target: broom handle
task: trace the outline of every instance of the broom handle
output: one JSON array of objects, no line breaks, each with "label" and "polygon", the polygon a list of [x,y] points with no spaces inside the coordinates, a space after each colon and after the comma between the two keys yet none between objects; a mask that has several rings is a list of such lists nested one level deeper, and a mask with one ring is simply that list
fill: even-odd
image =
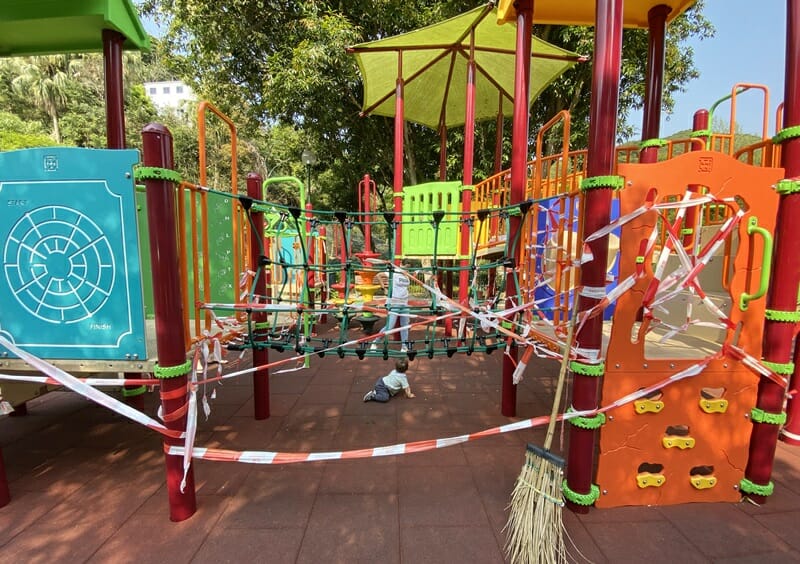
[{"label": "broom handle", "polygon": [[573,336],[575,325],[575,311],[577,308],[578,296],[574,294],[573,298],[574,302],[568,323],[568,328],[566,340],[566,347],[563,353],[553,405],[547,429],[547,432],[543,446],[546,450],[550,449],[554,435],[557,419],[556,419],[560,404],[568,365],[571,355]]}]

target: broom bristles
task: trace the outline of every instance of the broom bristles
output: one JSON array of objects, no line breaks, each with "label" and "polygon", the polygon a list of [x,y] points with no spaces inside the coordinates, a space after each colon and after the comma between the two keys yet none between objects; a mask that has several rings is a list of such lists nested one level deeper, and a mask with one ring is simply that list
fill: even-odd
[{"label": "broom bristles", "polygon": [[512,564],[551,563],[559,564],[566,562],[566,553],[562,530],[562,517],[561,512],[563,505],[561,485],[564,465],[563,459],[544,449],[529,444],[526,450],[525,462],[516,482],[509,507],[510,512],[508,521],[504,528],[507,533],[506,554]]}]

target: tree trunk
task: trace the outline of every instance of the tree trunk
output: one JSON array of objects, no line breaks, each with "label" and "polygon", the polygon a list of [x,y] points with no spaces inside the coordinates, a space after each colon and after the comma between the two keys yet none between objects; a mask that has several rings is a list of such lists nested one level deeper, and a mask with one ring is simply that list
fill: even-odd
[{"label": "tree trunk", "polygon": [[52,112],[51,115],[53,134],[54,139],[59,145],[62,141],[59,124],[57,112]]}]

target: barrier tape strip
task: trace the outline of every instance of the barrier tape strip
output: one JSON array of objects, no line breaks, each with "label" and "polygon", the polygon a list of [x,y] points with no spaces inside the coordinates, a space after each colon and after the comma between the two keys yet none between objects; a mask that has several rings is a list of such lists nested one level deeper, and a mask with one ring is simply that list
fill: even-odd
[{"label": "barrier tape strip", "polygon": [[[326,460],[357,459],[397,455],[428,451],[451,446],[490,436],[526,429],[543,426],[549,423],[550,416],[546,415],[523,420],[473,433],[444,438],[417,441],[363,449],[312,453],[261,451],[240,451],[212,448],[194,448],[192,457],[198,459],[256,464],[288,464]],[[722,356],[717,354],[657,383],[627,395],[602,408],[565,413],[557,416],[556,421],[565,421],[579,417],[592,417],[628,404],[670,384],[702,373],[711,361]],[[185,447],[165,445],[165,454],[183,456],[187,453]]]},{"label": "barrier tape strip", "polygon": [[32,367],[56,380],[59,384],[103,406],[146,426],[164,435],[174,438],[180,437],[181,433],[167,428],[162,424],[121,401],[101,392],[57,367],[35,356],[20,348],[0,334],[0,344]]},{"label": "barrier tape strip", "polygon": [[[78,380],[90,386],[106,387],[133,386],[156,386],[160,384],[160,380],[152,379],[88,378],[75,378]],[[13,374],[4,374],[0,373],[0,380],[4,380],[35,383],[53,385],[62,385],[60,381],[46,376],[23,375]]]}]

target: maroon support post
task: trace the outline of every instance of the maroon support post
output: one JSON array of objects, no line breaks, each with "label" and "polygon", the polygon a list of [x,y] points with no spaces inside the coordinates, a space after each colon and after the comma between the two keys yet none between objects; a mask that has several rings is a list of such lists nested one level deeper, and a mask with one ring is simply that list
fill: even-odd
[{"label": "maroon support post", "polygon": [[[112,149],[124,149],[126,146],[125,131],[122,47],[125,37],[117,31],[105,29],[102,33],[102,37],[104,57],[104,72],[107,148]],[[140,410],[144,410],[144,394],[146,390],[143,386],[124,386],[123,393],[126,403]],[[125,373],[125,378],[141,378],[142,374],[134,373]]]},{"label": "maroon support post", "polygon": [[472,242],[470,238],[471,231],[470,226],[473,172],[475,125],[476,64],[475,64],[474,29],[471,33],[469,59],[467,70],[466,103],[465,116],[463,169],[462,182],[463,187],[461,193],[462,209],[460,241],[459,302],[463,305],[468,305],[470,272],[468,271],[470,250]]},{"label": "maroon support post", "polygon": [[124,90],[123,89],[122,47],[125,37],[117,31],[107,29],[102,32],[104,59],[104,66],[106,110],[107,147],[111,149],[120,149],[125,148]]},{"label": "maroon support post", "polygon": [[[529,94],[529,72],[531,56],[533,0],[521,0],[515,5],[517,14],[514,102],[514,109],[512,127],[511,182],[510,191],[510,205],[519,204],[525,199],[527,180],[527,167],[529,110],[528,106]],[[512,417],[516,415],[516,403],[517,389],[513,381],[513,375],[517,354],[516,346],[512,344],[507,355],[503,355],[503,366],[501,390],[501,415]],[[512,272],[508,272],[506,286],[506,299],[505,306],[508,310],[513,307],[518,291],[515,277]],[[521,228],[521,221],[519,215],[510,215],[507,237],[509,245],[514,241]],[[520,254],[518,248],[510,258],[513,263],[511,270],[516,269]]]},{"label": "maroon support post", "polygon": [[[257,297],[256,301],[266,303],[266,270],[268,266],[266,262],[266,256],[262,255],[264,231],[264,214],[260,211],[251,210],[252,226],[250,233],[250,270],[257,273],[254,291]],[[253,373],[254,401],[254,416],[257,421],[270,418],[269,368],[262,368]],[[247,177],[247,195],[254,200],[261,199],[262,176],[251,172]],[[253,367],[266,366],[269,362],[268,348],[253,346]],[[268,316],[266,312],[257,312],[252,314],[252,321],[257,326],[266,323]],[[254,345],[265,340],[265,336],[259,338],[259,330],[254,337]]]},{"label": "maroon support post", "polygon": [[[587,166],[587,178],[614,175],[615,163],[615,145],[620,77],[622,28],[622,0],[597,0],[594,46],[594,55]],[[591,493],[596,437],[596,431],[570,425],[567,470],[567,485],[572,492],[585,495]],[[581,287],[590,290],[579,295],[578,311],[587,311],[599,303],[599,289],[605,289],[608,248],[608,237],[606,236],[589,243],[594,259],[581,268]],[[586,191],[583,209],[585,237],[609,224],[612,195],[612,187],[601,187]],[[603,315],[598,315],[586,322],[576,336],[576,344],[583,355],[601,362]],[[598,401],[598,377],[575,373],[572,396],[572,407],[578,411],[596,409]],[[567,501],[568,506],[575,512],[586,513],[590,508]]]},{"label": "maroon support post", "polygon": [[[404,84],[403,74],[402,51],[398,51],[397,55],[398,73],[396,83],[394,128],[394,141],[393,202],[396,221],[402,221],[403,198],[404,160]],[[395,264],[399,264],[402,253],[402,229],[398,227],[395,231]]]},{"label": "maroon support post", "polygon": [[[781,259],[773,261],[763,340],[763,356],[766,361],[785,365],[791,361],[793,352],[792,343],[796,326],[798,285],[800,285],[800,224],[797,219],[800,215],[800,192],[791,192],[780,195],[776,224],[774,256]],[[787,0],[787,16],[784,109],[783,129],[800,126],[800,0]],[[756,486],[769,486],[777,442],[779,426],[771,422],[753,422],[750,441],[749,456],[744,477]],[[786,389],[763,376],[759,382],[756,406],[768,414],[781,415]],[[800,138],[792,137],[783,142],[781,155],[786,178],[800,177]],[[797,401],[793,399],[788,406],[789,419],[783,439],[794,444],[800,444]],[[758,503],[765,503],[768,497],[754,492],[747,492],[750,499]],[[798,382],[795,372],[790,388],[795,390]]]},{"label": "maroon support post", "polygon": [[[185,366],[185,373],[172,377],[163,377],[160,387],[166,426],[171,430],[182,432],[186,430],[186,415],[170,418],[170,414],[179,413],[186,403],[187,374],[190,370],[186,359],[181,284],[178,267],[179,262],[176,220],[177,214],[174,184],[170,181],[148,178],[145,182],[151,254],[158,367],[162,370],[171,368],[178,372]],[[193,465],[189,468],[184,492],[179,491],[183,475],[183,457],[166,454],[166,475],[171,521],[182,521],[192,516],[196,510],[196,504]],[[150,123],[143,130],[143,164],[147,167],[174,169],[172,136],[168,129],[161,124]],[[164,438],[165,446],[183,444],[179,439]]]},{"label": "maroon support post", "polygon": [[[643,114],[642,141],[655,140],[659,138],[664,73],[666,20],[671,8],[665,5],[659,5],[650,9],[648,13],[649,36],[646,85]],[[655,163],[657,159],[659,149],[658,145],[643,147],[640,152],[640,163]]]}]

